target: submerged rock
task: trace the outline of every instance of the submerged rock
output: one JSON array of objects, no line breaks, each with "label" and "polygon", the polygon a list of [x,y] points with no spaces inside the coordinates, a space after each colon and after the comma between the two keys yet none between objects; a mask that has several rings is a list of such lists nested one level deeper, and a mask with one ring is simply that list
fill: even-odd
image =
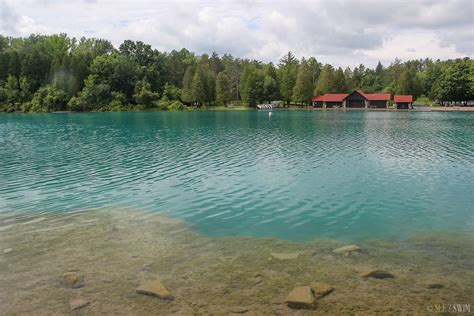
[{"label": "submerged rock", "polygon": [[284,260],[297,259],[300,254],[299,252],[296,252],[292,253],[271,253],[271,256],[277,259]]},{"label": "submerged rock", "polygon": [[286,301],[288,307],[296,309],[314,309],[316,306],[315,296],[314,298],[313,292],[310,286],[305,286],[301,287],[297,287],[287,296]]},{"label": "submerged rock", "polygon": [[356,252],[356,251],[360,251],[361,249],[359,246],[355,245],[348,245],[338,248],[334,249],[333,252],[334,253],[340,254]]},{"label": "submerged rock", "polygon": [[326,283],[322,282],[312,282],[310,285],[310,286],[313,291],[315,296],[318,298],[325,296],[329,294],[334,291],[334,287],[333,287]]},{"label": "submerged rock", "polygon": [[68,272],[63,274],[63,278],[67,286],[73,288],[79,288],[84,286],[84,283],[83,276],[79,275],[75,272]]},{"label": "submerged rock", "polygon": [[78,299],[74,299],[70,301],[71,312],[72,311],[73,311],[81,309],[88,306],[90,303],[89,301],[79,298]]},{"label": "submerged rock", "polygon": [[152,296],[155,296],[159,298],[169,300],[173,300],[174,298],[171,294],[161,282],[157,279],[153,280],[150,280],[143,282],[140,286],[136,288],[136,292],[140,294]]},{"label": "submerged rock", "polygon": [[3,250],[3,253],[6,254],[11,252],[14,250],[11,248],[7,248]]},{"label": "submerged rock", "polygon": [[248,312],[248,309],[244,307],[232,307],[228,310],[232,313],[235,313],[240,314]]},{"label": "submerged rock", "polygon": [[386,271],[380,270],[375,270],[370,272],[369,272],[362,275],[362,277],[366,277],[366,278],[370,277],[380,279],[390,278],[394,278],[394,275]]}]

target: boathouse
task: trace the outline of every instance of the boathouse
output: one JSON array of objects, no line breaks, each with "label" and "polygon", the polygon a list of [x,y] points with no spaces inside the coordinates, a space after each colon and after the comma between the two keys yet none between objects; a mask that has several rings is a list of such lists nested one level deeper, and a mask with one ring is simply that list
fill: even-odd
[{"label": "boathouse", "polygon": [[348,95],[346,94],[323,94],[325,95],[316,96],[312,98],[313,104],[313,106],[323,108],[331,108],[336,106],[338,107],[342,107],[344,98]]},{"label": "boathouse", "polygon": [[395,95],[394,98],[394,104],[397,109],[408,109],[412,108],[413,98],[413,96],[411,95]]},{"label": "boathouse", "polygon": [[349,94],[326,94],[318,96],[313,97],[313,106],[318,107],[326,108],[330,108],[336,106],[344,108],[388,108],[391,96],[390,94],[367,94],[360,90],[356,90]]}]

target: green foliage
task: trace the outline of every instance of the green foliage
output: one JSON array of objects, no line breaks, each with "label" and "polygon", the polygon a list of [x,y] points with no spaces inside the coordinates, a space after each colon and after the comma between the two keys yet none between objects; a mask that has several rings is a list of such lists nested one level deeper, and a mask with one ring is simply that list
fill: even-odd
[{"label": "green foliage", "polygon": [[262,102],[263,100],[263,93],[262,95],[264,84],[264,75],[262,71],[258,70],[253,74],[255,75],[253,75],[248,78],[247,87],[247,97],[248,95],[247,103],[252,106]]},{"label": "green foliage", "polygon": [[348,89],[345,80],[344,72],[343,72],[342,68],[339,67],[335,72],[334,74],[333,81],[333,88],[332,88],[334,92],[343,93],[348,92]]},{"label": "green foliage", "polygon": [[242,100],[249,105],[254,106],[258,103],[263,101],[264,97],[264,84],[265,78],[263,69],[258,69],[256,65],[250,64],[246,66],[241,77],[240,88]]},{"label": "green foliage", "polygon": [[292,100],[294,86],[295,86],[298,69],[298,61],[290,51],[287,55],[283,56],[280,60],[279,67],[279,73],[280,83],[279,87],[281,96],[284,101],[289,102]]},{"label": "green foliage", "polygon": [[165,87],[164,88],[162,98],[168,100],[175,100],[177,101],[181,99],[181,89],[171,84],[166,83]]},{"label": "green foliage", "polygon": [[468,60],[449,65],[442,75],[438,83],[435,87],[435,96],[442,101],[453,101],[457,102],[462,101],[466,101],[474,99],[474,70],[473,61]]},{"label": "green foliage", "polygon": [[192,91],[192,84],[194,76],[194,70],[192,66],[188,66],[185,73],[183,78],[183,82],[182,87],[183,85],[182,91],[182,95],[181,93],[182,100],[189,103],[194,101]]},{"label": "green foliage", "polygon": [[69,101],[67,105],[68,109],[71,111],[80,112],[88,110],[87,104],[85,103],[84,99],[83,99],[79,97],[72,97]]},{"label": "green foliage", "polygon": [[[385,67],[379,62],[373,70],[361,64],[356,67],[336,70],[330,65],[323,66],[313,57],[301,60],[301,64],[290,51],[282,57],[277,66],[255,60],[235,58],[227,53],[220,57],[217,53],[197,55],[185,49],[162,52],[143,42],[126,40],[116,50],[108,40],[91,38],[70,38],[66,34],[46,35],[33,35],[24,38],[0,37],[0,111],[53,111],[69,109],[75,111],[123,111],[141,109],[157,109],[168,110],[173,101],[211,106],[218,104],[255,104],[262,101],[307,102],[315,94],[348,92],[360,88],[369,93],[411,94],[417,97],[423,95],[442,102],[449,101],[461,102],[474,99],[474,61],[469,58],[442,61],[426,59],[403,61],[397,59]],[[180,109],[177,103],[173,108]]]},{"label": "green foliage", "polygon": [[220,72],[217,77],[216,84],[216,100],[218,104],[222,104],[225,105],[230,101],[232,100],[232,93],[231,88],[230,81],[228,77],[224,72]]},{"label": "green foliage", "polygon": [[[145,79],[136,82],[135,87],[135,93],[133,97],[136,103],[144,108],[150,108],[153,106],[154,102],[158,100],[159,98],[159,94],[155,92],[151,91],[151,86],[149,82]],[[126,99],[126,95],[124,94],[123,93],[124,99]]]},{"label": "green foliage", "polygon": [[175,101],[169,105],[168,108],[169,111],[182,111],[187,109],[185,105],[178,101]]},{"label": "green foliage", "polygon": [[413,102],[413,105],[427,105],[431,106],[435,103],[426,96],[419,96],[415,102]]},{"label": "green foliage", "polygon": [[110,84],[105,83],[101,83],[97,76],[91,74],[85,81],[85,85],[78,98],[79,98],[78,104],[81,104],[81,108],[80,111],[89,111],[94,109],[98,109],[98,110],[106,108],[109,103],[112,99],[111,90]]},{"label": "green foliage", "polygon": [[414,87],[415,85],[412,73],[408,70],[405,70],[401,75],[398,80],[397,85],[397,93],[400,94],[409,94],[413,93]]},{"label": "green foliage", "polygon": [[270,102],[278,99],[278,89],[277,80],[272,77],[268,75],[264,78],[263,87],[263,94],[262,99],[265,101]]},{"label": "green foliage", "polygon": [[192,101],[195,102],[199,103],[201,105],[208,100],[206,81],[207,77],[203,69],[202,70],[202,66],[198,66],[198,67],[195,72],[192,80],[191,87],[190,96]]},{"label": "green foliage", "polygon": [[46,112],[64,110],[66,109],[67,97],[66,93],[62,90],[61,90],[57,84],[53,84],[40,88],[34,95],[32,99],[28,110],[34,112]]},{"label": "green foliage", "polygon": [[188,109],[184,104],[179,101],[173,101],[165,99],[161,99],[161,100],[155,103],[156,110],[157,109],[161,111],[185,111]]},{"label": "green foliage", "polygon": [[[121,92],[113,91],[111,94],[111,100],[108,105],[108,107],[103,109],[104,110],[115,111],[119,112],[120,111],[126,111],[128,108],[127,98],[125,94]],[[138,105],[141,106],[141,104]]]},{"label": "green foliage", "polygon": [[9,75],[6,81],[2,90],[3,90],[4,102],[8,104],[13,104],[19,101],[20,99],[20,90],[19,83],[16,77],[12,75]]},{"label": "green foliage", "polygon": [[172,101],[164,99],[162,99],[154,103],[155,108],[158,110],[163,111],[167,111],[169,106],[170,106]]},{"label": "green foliage", "polygon": [[321,72],[322,65],[313,57],[310,57],[307,62],[310,70],[311,78],[311,83],[313,88],[315,87],[318,79]]},{"label": "green foliage", "polygon": [[335,89],[334,80],[334,69],[331,65],[327,64],[322,68],[322,69],[321,73],[318,79],[316,86],[314,90],[314,95],[321,95],[327,93],[332,93],[339,92]]},{"label": "green foliage", "polygon": [[298,73],[295,85],[293,88],[293,100],[296,101],[305,103],[310,101],[313,95],[313,88],[311,70],[307,62],[303,59],[301,63],[298,68]]}]

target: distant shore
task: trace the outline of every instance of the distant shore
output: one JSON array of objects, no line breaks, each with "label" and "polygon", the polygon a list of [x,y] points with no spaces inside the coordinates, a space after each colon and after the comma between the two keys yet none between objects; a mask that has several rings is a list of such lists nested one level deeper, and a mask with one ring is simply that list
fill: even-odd
[{"label": "distant shore", "polygon": [[[417,106],[413,109],[406,110],[391,108],[387,109],[373,108],[325,108],[317,108],[310,106],[306,107],[300,106],[291,106],[289,107],[276,108],[275,110],[302,110],[327,111],[325,110],[334,111],[378,111],[401,112],[470,112],[474,112],[474,107],[465,107],[455,106],[451,107],[435,106],[432,107],[428,106]],[[252,111],[257,109],[253,107],[241,106],[228,107],[221,106],[207,106],[203,107],[197,108],[190,107],[187,111]],[[100,111],[83,112],[65,111],[56,111],[52,112],[0,112],[1,113],[53,113],[57,114],[72,113],[101,113]],[[145,112],[183,112],[181,111],[171,111],[149,110]],[[143,112],[143,110],[132,110],[130,111],[122,111],[125,112]],[[102,113],[115,112],[113,111],[104,111]],[[261,110],[265,112],[270,110]]]},{"label": "distant shore", "polygon": [[423,106],[416,107],[413,109],[403,109],[387,108],[389,109],[383,108],[344,108],[317,108],[309,106],[305,107],[292,106],[285,108],[277,108],[277,110],[304,110],[327,111],[325,110],[334,111],[378,111],[401,112],[433,112],[431,111],[440,112],[474,112],[474,107],[458,107],[460,106],[449,107],[435,106],[437,107]]},{"label": "distant shore", "polygon": [[457,107],[422,107],[406,110],[390,108],[388,109],[373,109],[367,108],[369,109],[361,108],[342,109],[340,108],[336,109],[332,108],[327,109],[319,108],[310,108],[310,110],[340,110],[345,111],[343,110],[356,111],[393,111],[408,112],[412,111],[417,112],[429,112],[433,111],[444,112],[474,112],[474,107],[461,107],[455,106]]}]

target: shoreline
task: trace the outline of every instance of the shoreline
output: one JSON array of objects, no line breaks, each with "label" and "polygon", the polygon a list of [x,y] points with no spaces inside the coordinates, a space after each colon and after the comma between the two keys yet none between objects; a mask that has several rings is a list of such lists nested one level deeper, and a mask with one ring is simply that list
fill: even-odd
[{"label": "shoreline", "polygon": [[[469,303],[474,294],[474,289],[471,283],[474,262],[470,248],[474,238],[460,235],[434,233],[395,243],[376,239],[358,245],[361,250],[337,252],[333,251],[350,243],[319,238],[306,242],[293,242],[272,238],[246,237],[210,237],[196,231],[189,223],[162,215],[133,209],[100,208],[67,212],[0,214],[1,237],[4,249],[0,256],[0,299],[5,303],[1,310],[6,313],[62,314],[72,311],[74,300],[82,299],[81,312],[96,314],[168,315],[209,314],[281,314],[338,313],[425,314],[432,304]],[[312,282],[324,282],[334,288],[331,292],[316,299],[317,306],[312,309],[296,310],[286,304],[287,295],[296,287],[307,286]],[[175,299],[170,300],[138,294],[135,290],[142,282],[157,278]],[[68,273],[78,274],[81,284],[77,288],[66,285],[62,276]],[[363,277],[366,272],[377,270],[387,271],[395,277],[385,279]]]},{"label": "shoreline", "polygon": [[[432,107],[427,106],[417,109],[400,109],[388,108],[390,109],[383,108],[379,109],[375,108],[336,108],[338,109],[332,108],[300,107],[277,108],[272,110],[278,111],[343,111],[358,111],[362,112],[366,111],[385,112],[474,112],[474,107],[463,107],[459,106],[449,107],[444,107],[440,106]],[[233,108],[231,107],[227,108],[219,106],[215,108],[211,107],[201,108],[191,108],[190,110],[180,111],[172,111],[150,110],[146,111],[142,110],[120,111],[93,111],[85,112],[65,111],[43,112],[0,112],[0,114],[73,114],[96,113],[156,113],[197,112],[204,112],[213,111],[217,112],[238,111],[249,111],[270,112],[271,110],[258,110],[252,107],[237,107]]]}]

